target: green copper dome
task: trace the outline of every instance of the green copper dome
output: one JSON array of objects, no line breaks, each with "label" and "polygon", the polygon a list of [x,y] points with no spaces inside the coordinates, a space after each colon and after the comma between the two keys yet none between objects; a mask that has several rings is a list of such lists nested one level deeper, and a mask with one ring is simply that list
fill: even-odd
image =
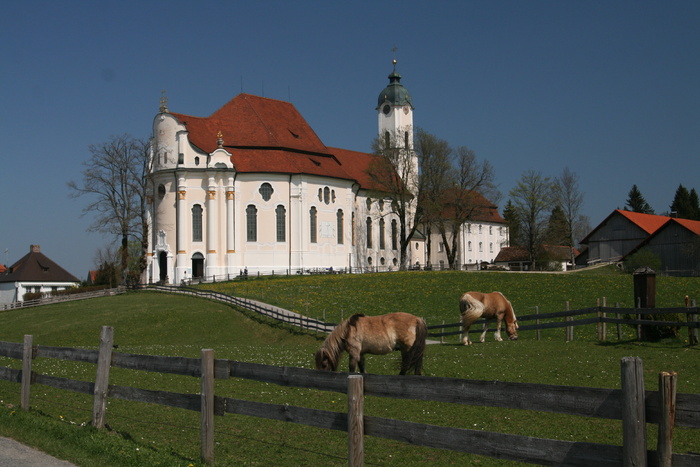
[{"label": "green copper dome", "polygon": [[411,96],[405,87],[400,83],[401,75],[396,72],[396,60],[393,60],[394,68],[392,72],[388,77],[390,81],[389,85],[383,89],[378,98],[378,103],[377,110],[385,103],[396,106],[402,106],[408,104],[413,108]]}]

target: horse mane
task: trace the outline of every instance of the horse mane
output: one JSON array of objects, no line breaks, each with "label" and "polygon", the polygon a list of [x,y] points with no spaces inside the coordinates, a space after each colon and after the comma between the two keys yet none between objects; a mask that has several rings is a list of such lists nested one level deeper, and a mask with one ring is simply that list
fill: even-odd
[{"label": "horse mane", "polygon": [[355,326],[359,318],[364,317],[364,314],[355,314],[343,321],[337,326],[333,330],[326,339],[321,347],[316,354],[317,368],[324,357],[327,358],[333,369],[336,369],[342,353],[345,349],[345,342],[350,328]]},{"label": "horse mane", "polygon": [[511,302],[500,292],[498,292],[503,298],[507,304],[506,313],[506,315],[511,315],[516,328],[517,329],[518,329],[517,318],[515,314],[514,309],[512,306]]}]

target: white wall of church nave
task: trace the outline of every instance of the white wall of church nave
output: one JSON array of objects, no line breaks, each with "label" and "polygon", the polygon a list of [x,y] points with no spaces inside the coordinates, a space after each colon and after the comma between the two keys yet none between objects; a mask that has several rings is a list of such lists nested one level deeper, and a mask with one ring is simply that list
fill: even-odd
[{"label": "white wall of church nave", "polygon": [[[347,267],[348,255],[352,251],[351,240],[352,186],[350,181],[307,175],[262,174],[240,174],[236,180],[236,196],[237,251],[239,258],[250,270],[259,269],[267,270],[283,268],[293,268]],[[256,208],[257,238],[255,242],[247,242],[247,208],[252,205]],[[283,206],[285,210],[285,242],[277,242],[277,206]],[[312,207],[316,209],[316,241],[312,243],[310,211]],[[339,209],[343,210],[343,241],[339,244],[337,226]],[[263,199],[263,192],[270,196],[268,200]],[[287,256],[280,256],[279,251],[285,251]],[[263,188],[266,183],[271,186]]]}]

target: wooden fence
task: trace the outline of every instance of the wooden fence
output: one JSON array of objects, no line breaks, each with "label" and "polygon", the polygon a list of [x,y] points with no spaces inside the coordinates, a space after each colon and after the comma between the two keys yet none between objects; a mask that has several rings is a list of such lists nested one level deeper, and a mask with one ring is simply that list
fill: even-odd
[{"label": "wooden fence", "polygon": [[115,288],[103,289],[80,293],[62,294],[58,294],[54,295],[48,294],[44,297],[32,300],[20,301],[2,305],[2,310],[8,310],[54,304],[64,302],[109,296],[125,293],[127,289],[124,287],[117,287]]},{"label": "wooden fence", "polygon": [[[621,390],[434,377],[367,375],[328,372],[214,359],[213,349],[202,349],[200,359],[127,354],[113,351],[113,328],[106,326],[101,331],[99,350],[91,350],[34,345],[32,336],[26,336],[23,343],[0,342],[0,356],[22,360],[22,371],[0,366],[0,379],[21,384],[20,407],[29,409],[32,384],[39,384],[92,395],[94,399],[92,424],[100,429],[105,425],[107,398],[153,403],[201,412],[201,450],[203,461],[214,465],[214,417],[230,413],[264,418],[348,432],[348,460],[351,467],[364,464],[364,436],[374,436],[422,446],[458,451],[541,465],[604,466],[700,466],[700,455],[672,453],[673,426],[700,428],[700,395],[676,393],[676,373],[660,373],[658,391],[644,391],[642,359],[629,357],[621,359]],[[558,413],[578,416],[622,420],[623,446],[547,439],[432,425],[363,415],[365,395]],[[233,377],[289,386],[339,392],[349,395],[347,413],[221,397],[214,394],[214,380]],[[185,394],[109,385],[110,367],[193,376],[201,379],[201,394]],[[96,381],[88,382],[40,374],[32,370],[32,360],[37,357],[52,358],[97,364]],[[646,423],[658,424],[657,451],[647,451]]]},{"label": "wooden fence", "polygon": [[[539,313],[539,307],[535,307],[535,314],[518,315],[519,331],[535,330],[538,341],[542,329],[565,328],[565,339],[571,342],[574,338],[574,330],[576,326],[596,324],[598,339],[604,342],[607,338],[607,324],[616,324],[616,333],[618,340],[622,340],[622,325],[636,326],[638,339],[643,326],[674,326],[687,328],[689,345],[698,345],[698,308],[693,300],[692,306],[673,308],[631,308],[607,307],[604,299],[595,307],[574,310],[570,310],[567,302],[565,311],[549,313]],[[190,295],[222,302],[251,311],[257,314],[312,332],[329,332],[338,324],[304,316],[294,312],[254,300],[235,297],[223,293],[195,288],[167,286],[149,286],[144,289]],[[428,325],[429,337],[443,342],[445,337],[459,335],[459,342],[462,338],[462,323]],[[686,315],[686,321],[663,321],[643,319],[652,315]],[[480,333],[484,319],[476,320],[470,329],[470,333]],[[636,319],[624,318],[624,316],[636,316]],[[456,327],[455,331],[449,330]],[[529,322],[534,324],[522,324]]]}]

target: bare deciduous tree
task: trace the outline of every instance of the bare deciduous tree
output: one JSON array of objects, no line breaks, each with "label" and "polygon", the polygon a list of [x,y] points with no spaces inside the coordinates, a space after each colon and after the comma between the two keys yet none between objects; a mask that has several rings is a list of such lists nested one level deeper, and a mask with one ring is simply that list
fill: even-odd
[{"label": "bare deciduous tree", "polygon": [[547,213],[551,211],[553,204],[553,185],[549,177],[544,177],[541,173],[531,170],[523,173],[516,186],[509,192],[513,207],[521,224],[521,230],[524,246],[528,252],[529,257],[534,269],[538,250],[541,247],[547,220]]},{"label": "bare deciduous tree", "polygon": [[[148,227],[146,223],[146,177],[149,166],[149,145],[147,141],[139,140],[125,134],[111,137],[107,142],[89,146],[90,158],[82,163],[86,167],[82,174],[82,183],[68,182],[68,186],[72,191],[70,196],[74,198],[85,197],[90,200],[83,210],[83,214],[94,214],[94,219],[88,230],[113,235],[120,240],[119,254],[122,277],[125,281],[129,263],[129,240],[134,239],[141,243],[143,257],[148,240]],[[145,266],[145,259],[142,259],[140,268]]]},{"label": "bare deciduous tree", "polygon": [[398,238],[400,254],[400,270],[406,270],[408,263],[408,250],[409,242],[416,229],[416,211],[417,197],[414,193],[418,191],[419,178],[418,165],[416,161],[416,155],[404,137],[404,132],[399,131],[394,134],[387,133],[384,137],[375,138],[372,144],[373,153],[378,156],[370,165],[368,174],[378,188],[371,193],[371,197],[390,200],[391,212],[398,217],[399,233]]},{"label": "bare deciduous tree", "polygon": [[454,170],[444,193],[444,205],[443,214],[438,221],[437,225],[442,238],[449,264],[452,269],[457,269],[461,266],[457,263],[460,232],[465,224],[483,214],[496,206],[490,205],[485,205],[485,196],[490,197],[492,201],[497,201],[500,196],[495,187],[493,168],[488,161],[479,162],[474,151],[461,145],[456,151],[454,161]]},{"label": "bare deciduous tree", "polygon": [[581,215],[581,210],[583,206],[584,193],[580,192],[579,185],[578,176],[566,166],[559,177],[555,180],[554,187],[554,194],[555,202],[562,211],[565,230],[566,244],[570,250],[570,259],[573,267],[575,264],[575,259],[574,248],[577,242],[575,236],[579,232],[587,227],[588,222],[586,217]]}]

